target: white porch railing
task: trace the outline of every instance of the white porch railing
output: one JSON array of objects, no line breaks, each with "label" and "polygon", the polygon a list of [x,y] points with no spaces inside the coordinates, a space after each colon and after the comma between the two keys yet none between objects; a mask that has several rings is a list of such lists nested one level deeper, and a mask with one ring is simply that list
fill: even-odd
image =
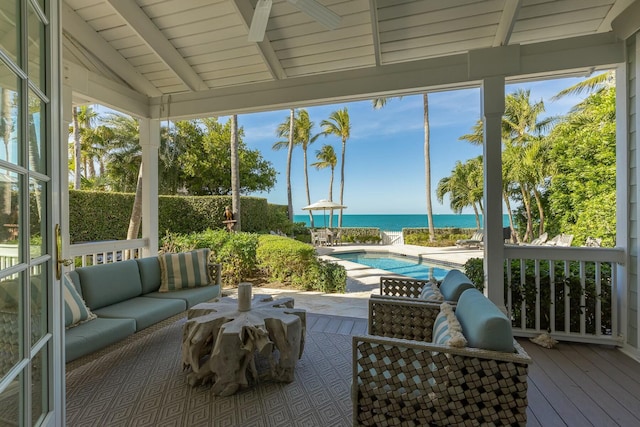
[{"label": "white porch railing", "polygon": [[381,231],[381,235],[382,239],[381,243],[384,245],[400,245],[404,244],[403,237],[403,231]]},{"label": "white porch railing", "polygon": [[86,266],[105,263],[117,262],[142,257],[142,250],[148,246],[148,239],[134,239],[132,240],[120,240],[96,242],[92,242],[70,245],[68,255],[74,261],[73,266]]},{"label": "white porch railing", "polygon": [[518,246],[506,245],[504,252],[506,263],[506,286],[505,305],[512,318],[514,326],[514,334],[518,336],[534,336],[547,331],[557,339],[567,341],[616,344],[621,341],[618,327],[619,315],[617,277],[617,264],[624,264],[624,249],[609,248],[563,247],[541,246]]}]

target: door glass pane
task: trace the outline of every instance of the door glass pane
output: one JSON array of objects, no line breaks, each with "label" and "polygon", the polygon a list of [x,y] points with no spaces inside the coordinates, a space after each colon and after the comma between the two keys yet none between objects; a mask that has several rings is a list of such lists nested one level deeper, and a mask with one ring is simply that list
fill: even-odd
[{"label": "door glass pane", "polygon": [[0,425],[5,426],[20,426],[21,412],[20,398],[21,392],[21,386],[23,382],[23,378],[24,372],[19,377],[8,386],[0,395]]},{"label": "door glass pane", "polygon": [[19,187],[19,174],[12,172],[0,167],[0,271],[17,264],[20,262],[20,255],[19,226],[20,220]]},{"label": "door glass pane", "polygon": [[19,39],[17,36],[19,24],[19,15],[18,10],[19,0],[2,0],[0,3],[0,47],[16,64],[18,63],[17,56]]},{"label": "door glass pane", "polygon": [[0,378],[3,378],[16,363],[21,359],[20,346],[23,327],[21,322],[22,316],[22,309],[23,289],[21,285],[21,273],[3,277],[0,281]]},{"label": "door glass pane", "polygon": [[42,173],[46,173],[45,164],[45,156],[43,138],[45,131],[46,121],[42,119],[45,112],[45,103],[34,93],[30,90],[29,95],[29,127],[28,131],[29,137],[29,170],[36,171]]},{"label": "door glass pane", "polygon": [[32,360],[32,376],[31,374],[32,382],[32,425],[39,425],[42,421],[49,409],[47,396],[48,384],[48,372],[47,368],[48,352],[48,345],[45,345]]},{"label": "door glass pane", "polygon": [[44,50],[44,25],[40,20],[30,3],[29,2],[28,11],[28,56],[29,60],[28,67],[28,74],[31,81],[45,92],[43,85],[45,81],[43,77],[44,68],[40,65],[45,63]]},{"label": "door glass pane", "polygon": [[[2,141],[0,148],[0,159],[7,161],[14,164],[18,163],[19,154],[18,145],[18,132],[19,128],[18,123],[18,78],[11,72],[7,66],[0,62],[0,141]],[[3,6],[0,6],[1,11]]]},{"label": "door glass pane", "polygon": [[29,208],[30,222],[30,255],[32,259],[40,256],[46,252],[46,242],[44,242],[43,236],[46,236],[46,221],[42,221],[44,210],[46,207],[46,183],[32,178],[29,187],[29,196],[30,204]]},{"label": "door glass pane", "polygon": [[47,333],[47,289],[44,271],[46,264],[43,264],[31,267],[30,286],[31,298],[30,296],[31,318],[31,345],[33,345]]}]

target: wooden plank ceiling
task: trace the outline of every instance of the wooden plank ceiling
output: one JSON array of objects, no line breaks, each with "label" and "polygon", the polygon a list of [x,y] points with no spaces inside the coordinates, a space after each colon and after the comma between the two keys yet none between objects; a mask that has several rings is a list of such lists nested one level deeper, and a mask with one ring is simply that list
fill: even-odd
[{"label": "wooden plank ceiling", "polygon": [[63,0],[64,60],[80,66],[150,97],[215,89],[401,63],[462,53],[477,49],[513,44],[528,44],[611,31],[611,19],[629,4],[629,0],[317,0],[343,18],[337,29],[328,30],[285,0],[274,0],[264,41],[256,44],[246,40],[256,0]]}]

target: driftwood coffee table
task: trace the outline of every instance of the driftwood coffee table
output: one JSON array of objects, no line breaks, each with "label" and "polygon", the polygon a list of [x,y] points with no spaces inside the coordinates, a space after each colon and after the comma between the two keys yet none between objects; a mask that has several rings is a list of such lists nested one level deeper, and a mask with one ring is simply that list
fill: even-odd
[{"label": "driftwood coffee table", "polygon": [[[188,310],[188,319],[183,327],[182,354],[183,367],[191,370],[188,376],[189,384],[193,386],[202,383],[213,382],[212,392],[217,395],[228,396],[249,385],[249,380],[268,379],[285,382],[293,381],[295,364],[303,353],[306,323],[306,310],[293,308],[294,302],[293,298],[283,298],[275,300],[269,295],[255,295],[251,301],[250,307],[239,311],[238,299],[222,298],[217,302],[199,304]],[[255,352],[268,360],[269,367],[268,372],[259,374],[255,361]]]}]

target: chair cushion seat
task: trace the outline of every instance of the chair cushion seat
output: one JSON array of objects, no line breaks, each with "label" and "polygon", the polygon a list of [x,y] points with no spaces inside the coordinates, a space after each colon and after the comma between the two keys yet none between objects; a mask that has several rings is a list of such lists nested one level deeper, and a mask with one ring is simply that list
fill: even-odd
[{"label": "chair cushion seat", "polygon": [[210,285],[208,286],[189,289],[185,289],[169,292],[154,292],[143,295],[145,298],[174,299],[181,299],[185,301],[187,305],[187,309],[192,307],[197,304],[211,300],[219,296],[220,290],[220,285]]},{"label": "chair cushion seat", "polygon": [[181,299],[165,299],[142,297],[137,297],[125,301],[95,310],[93,311],[98,317],[113,318],[125,318],[134,319],[136,323],[136,331],[141,330],[158,322],[186,310],[186,302]]},{"label": "chair cushion seat", "polygon": [[134,319],[117,319],[98,318],[81,324],[73,328],[67,329],[65,333],[65,361],[69,362],[90,353],[117,342],[136,332],[136,323]]}]

